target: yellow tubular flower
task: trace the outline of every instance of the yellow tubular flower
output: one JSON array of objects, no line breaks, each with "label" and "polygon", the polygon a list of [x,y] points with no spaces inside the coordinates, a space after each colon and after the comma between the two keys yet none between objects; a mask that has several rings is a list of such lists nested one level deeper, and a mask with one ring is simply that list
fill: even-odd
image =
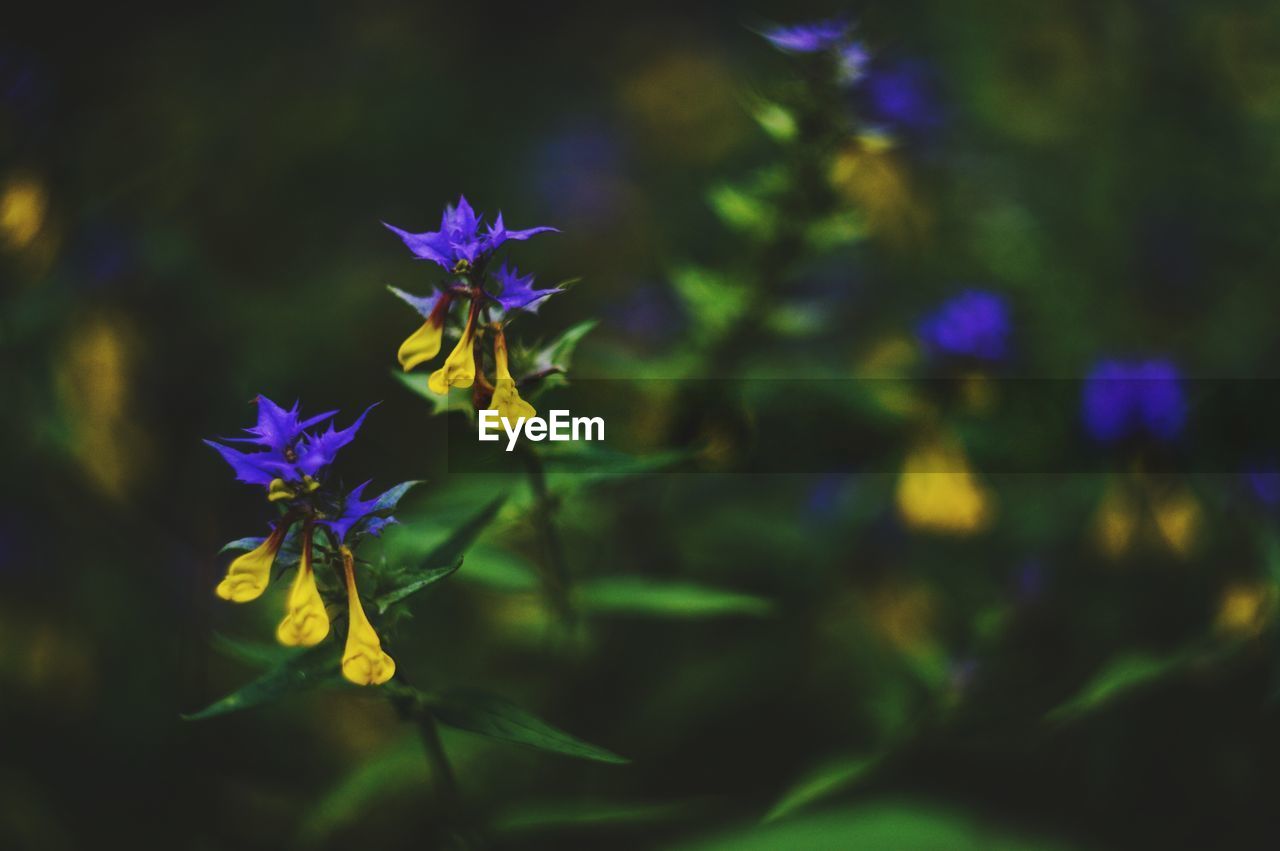
[{"label": "yellow tubular flower", "polygon": [[236,558],[229,566],[226,577],[217,585],[216,594],[222,599],[238,603],[252,601],[261,595],[269,583],[271,567],[280,548],[290,523],[283,520],[257,548]]},{"label": "yellow tubular flower", "polygon": [[357,685],[382,685],[395,674],[395,661],[382,650],[378,636],[365,615],[360,600],[354,574],[354,560],[350,550],[343,546],[342,553],[349,606],[349,620],[348,633],[342,661],[342,670],[345,678]]},{"label": "yellow tubular flower", "polygon": [[312,566],[312,550],[311,529],[309,525],[304,531],[302,556],[296,576],[286,601],[286,613],[277,630],[277,637],[281,644],[288,646],[311,646],[317,644],[327,636],[330,625],[323,601],[318,591]]},{"label": "yellow tubular flower", "polygon": [[442,367],[432,373],[428,380],[428,386],[431,391],[441,395],[446,395],[451,387],[467,388],[471,386],[475,377],[475,368],[473,351],[475,308],[470,311],[464,330],[457,344],[444,363]]},{"label": "yellow tubular flower", "polygon": [[488,410],[496,411],[500,417],[514,425],[521,418],[527,419],[536,416],[536,409],[520,397],[515,382],[510,373],[508,363],[508,356],[505,338],[500,326],[495,326],[494,352],[496,375],[495,387]]},{"label": "yellow tubular flower", "polygon": [[435,357],[441,348],[443,326],[452,298],[451,294],[446,292],[440,296],[423,326],[404,341],[398,351],[398,359],[406,373],[418,365]]}]

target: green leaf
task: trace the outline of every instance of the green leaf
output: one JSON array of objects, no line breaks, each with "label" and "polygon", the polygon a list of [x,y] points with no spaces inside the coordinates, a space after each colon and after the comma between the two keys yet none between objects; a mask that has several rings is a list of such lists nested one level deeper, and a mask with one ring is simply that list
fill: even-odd
[{"label": "green leaf", "polygon": [[402,583],[392,590],[379,596],[373,601],[379,614],[385,614],[390,606],[447,577],[457,571],[463,563],[463,559],[460,555],[453,564],[412,572],[413,578],[405,582],[402,578]]},{"label": "green leaf", "polygon": [[695,619],[734,616],[762,617],[772,613],[772,604],[766,599],[750,594],[714,588],[683,582],[666,582],[634,577],[605,577],[579,583],[576,589],[578,606],[585,612],[600,614],[627,614],[686,619]]},{"label": "green leaf", "polygon": [[453,531],[448,537],[429,552],[422,560],[421,564],[427,569],[452,564],[462,558],[466,551],[493,520],[506,502],[506,496],[499,496],[486,504]]},{"label": "green leaf", "polygon": [[1070,720],[1104,707],[1129,694],[1164,678],[1182,669],[1192,657],[1186,651],[1166,656],[1158,656],[1142,653],[1133,653],[1115,658],[1090,680],[1076,695],[1049,712],[1045,719],[1052,721]]},{"label": "green leaf", "polygon": [[266,538],[262,536],[256,537],[246,537],[234,540],[226,544],[220,549],[218,554],[223,554],[229,552],[249,552],[258,547]]},{"label": "green leaf", "polygon": [[795,138],[798,132],[798,126],[793,115],[787,109],[776,102],[760,99],[753,106],[751,112],[756,121],[769,136],[780,142],[788,142]]},{"label": "green leaf", "polygon": [[499,832],[510,833],[579,827],[614,826],[648,824],[675,820],[688,815],[693,808],[689,802],[631,802],[575,801],[540,802],[518,806],[497,815],[491,822],[492,827]]},{"label": "green leaf", "polygon": [[214,649],[233,659],[264,669],[283,663],[295,655],[297,651],[276,643],[248,642],[233,638],[220,633],[214,633],[211,642]]},{"label": "green leaf", "polygon": [[300,821],[299,840],[304,845],[321,845],[338,830],[355,823],[375,805],[393,796],[420,797],[429,789],[429,770],[417,735],[404,738],[362,762],[304,813]]},{"label": "green leaf", "polygon": [[926,805],[906,802],[885,802],[786,820],[768,825],[741,828],[704,840],[676,847],[690,851],[824,851],[832,849],[871,849],[875,851],[1035,851],[1049,851],[1067,846],[1014,834],[986,823],[968,814]]},{"label": "green leaf", "polygon": [[415,486],[423,483],[422,480],[409,480],[396,485],[384,492],[378,497],[372,511],[387,511],[394,510],[399,502],[408,491]]},{"label": "green leaf", "polygon": [[765,239],[773,232],[775,224],[774,211],[761,199],[738,187],[725,183],[712,189],[708,194],[708,202],[721,220],[730,228]]},{"label": "green leaf", "polygon": [[688,314],[703,333],[722,333],[740,318],[747,306],[747,292],[738,282],[709,268],[690,265],[678,268],[671,275],[672,283]]},{"label": "green leaf", "polygon": [[546,723],[535,716],[500,697],[475,691],[454,691],[431,697],[426,704],[434,717],[442,724],[492,738],[524,745],[577,758],[624,765],[628,760],[611,752],[583,741]]},{"label": "green leaf", "polygon": [[817,801],[849,788],[872,771],[880,762],[880,756],[849,758],[826,764],[806,776],[784,795],[763,818],[763,823],[768,823],[789,815]]},{"label": "green leaf", "polygon": [[470,389],[451,388],[447,395],[436,394],[427,387],[427,377],[425,373],[408,373],[398,370],[392,370],[392,375],[401,383],[414,393],[427,401],[431,407],[431,415],[437,415],[458,412],[462,413],[470,419],[474,420],[475,415],[471,400],[471,393]]},{"label": "green leaf", "polygon": [[202,720],[268,703],[289,695],[321,687],[339,687],[345,683],[341,675],[338,649],[330,641],[313,648],[293,654],[286,660],[252,682],[195,713],[182,715],[185,720]]},{"label": "green leaf", "polygon": [[571,365],[573,354],[584,336],[596,327],[599,321],[593,319],[580,322],[572,326],[549,344],[546,350],[549,356],[550,364],[567,371]]},{"label": "green leaf", "polygon": [[574,354],[583,337],[599,323],[593,319],[575,324],[551,341],[531,348],[519,347],[513,350],[513,360],[517,367],[517,372],[523,375],[533,374],[543,376],[535,382],[522,381],[520,387],[522,395],[529,399],[535,399],[547,390],[568,383],[565,375],[571,367]]}]

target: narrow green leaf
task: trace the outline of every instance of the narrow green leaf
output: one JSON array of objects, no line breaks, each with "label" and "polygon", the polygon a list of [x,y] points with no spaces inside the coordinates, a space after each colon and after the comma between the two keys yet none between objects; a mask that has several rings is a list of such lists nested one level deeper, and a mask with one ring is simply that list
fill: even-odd
[{"label": "narrow green leaf", "polygon": [[1051,721],[1069,720],[1099,709],[1130,693],[1155,682],[1183,668],[1191,657],[1186,651],[1166,656],[1158,656],[1142,653],[1134,653],[1118,657],[1107,664],[1074,696],[1049,712],[1046,718]]},{"label": "narrow green leaf", "polygon": [[789,815],[815,802],[851,787],[879,764],[880,756],[848,758],[824,765],[806,776],[784,795],[763,818],[763,823],[768,823]]},{"label": "narrow green leaf", "polygon": [[624,765],[628,760],[602,748],[592,745],[550,725],[535,716],[500,697],[475,691],[455,691],[432,697],[427,706],[441,724],[493,738],[579,758]]},{"label": "narrow green leaf", "polygon": [[1025,837],[988,823],[966,813],[910,802],[883,802],[848,809],[819,813],[762,826],[756,825],[738,828],[716,836],[675,847],[689,851],[829,851],[833,849],[872,849],[879,851],[1042,851],[1066,848],[1062,844],[1047,842],[1038,837]]},{"label": "narrow green leaf", "polygon": [[231,658],[264,669],[281,664],[295,655],[297,651],[276,643],[248,642],[233,638],[220,633],[214,633],[211,642],[214,649]]},{"label": "narrow green leaf", "polygon": [[246,552],[251,551],[259,546],[266,538],[258,535],[258,537],[245,537],[231,541],[226,544],[220,549],[218,554],[223,554],[229,552]]},{"label": "narrow green leaf", "polygon": [[560,801],[556,802],[540,802],[514,807],[495,816],[490,824],[499,832],[512,833],[578,827],[616,826],[646,824],[675,820],[689,814],[693,808],[689,802],[635,802]]},{"label": "narrow green leaf", "polygon": [[296,654],[250,683],[197,712],[181,716],[186,720],[202,720],[268,703],[292,694],[316,688],[341,686],[345,681],[341,678],[338,649],[329,642]]},{"label": "narrow green leaf", "polygon": [[599,321],[593,319],[580,322],[572,326],[550,343],[546,349],[550,363],[567,371],[571,365],[572,358],[576,348],[586,334],[596,327]]},{"label": "narrow green leaf", "polygon": [[432,415],[459,412],[474,420],[474,410],[470,402],[472,391],[453,387],[447,395],[436,394],[427,387],[427,375],[419,372],[408,373],[398,370],[392,370],[393,377],[414,393],[430,403]]},{"label": "narrow green leaf", "polygon": [[395,603],[405,599],[428,586],[445,578],[457,571],[462,564],[463,559],[460,555],[453,564],[428,569],[412,574],[413,578],[405,582],[394,589],[378,597],[373,601],[379,614],[385,614],[389,607]]},{"label": "narrow green leaf", "polygon": [[321,845],[340,829],[356,823],[376,803],[395,796],[421,796],[429,787],[430,780],[428,766],[420,744],[415,735],[404,738],[356,765],[353,770],[303,814],[299,827],[300,844],[311,846]]},{"label": "narrow green leaf", "polygon": [[462,557],[471,545],[494,519],[505,503],[507,497],[501,496],[490,501],[458,527],[442,542],[433,549],[420,561],[424,567],[431,568],[452,564]]},{"label": "narrow green leaf", "polygon": [[422,480],[409,480],[396,485],[384,492],[378,497],[372,511],[383,511],[394,510],[399,502],[408,491],[415,486],[423,483]]},{"label": "narrow green leaf", "polygon": [[682,582],[665,582],[633,577],[605,577],[580,583],[576,589],[578,605],[585,611],[594,613],[627,614],[692,619],[734,616],[762,617],[771,614],[772,605],[768,600],[754,595]]}]

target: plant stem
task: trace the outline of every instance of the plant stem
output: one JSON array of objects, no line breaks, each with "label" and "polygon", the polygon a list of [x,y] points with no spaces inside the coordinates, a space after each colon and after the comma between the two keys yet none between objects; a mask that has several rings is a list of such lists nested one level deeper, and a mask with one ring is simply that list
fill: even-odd
[{"label": "plant stem", "polygon": [[461,799],[453,770],[440,739],[436,722],[428,709],[420,707],[415,710],[415,719],[426,753],[436,793],[441,810],[451,818],[457,817],[461,811]]},{"label": "plant stem", "polygon": [[519,446],[519,455],[526,469],[535,501],[534,517],[543,544],[544,558],[542,580],[549,603],[555,611],[563,626],[572,627],[575,618],[570,597],[570,576],[562,542],[555,521],[556,503],[548,488],[542,459],[535,450],[523,441]]}]

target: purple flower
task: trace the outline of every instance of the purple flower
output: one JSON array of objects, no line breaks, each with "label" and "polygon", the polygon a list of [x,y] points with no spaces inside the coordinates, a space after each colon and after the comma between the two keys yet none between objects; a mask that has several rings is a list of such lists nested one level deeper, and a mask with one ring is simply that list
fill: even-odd
[{"label": "purple flower", "polygon": [[854,26],[847,18],[834,18],[787,26],[777,26],[760,34],[782,52],[797,54],[830,53],[835,61],[837,79],[844,84],[852,83],[861,77],[869,58],[865,47],[852,39]]},{"label": "purple flower", "polygon": [[786,26],[778,26],[760,33],[779,50],[792,53],[813,53],[841,47],[849,41],[853,28],[851,22],[844,18],[834,18]]},{"label": "purple flower", "polygon": [[379,499],[362,500],[361,495],[370,482],[366,481],[353,489],[343,500],[342,510],[336,517],[320,521],[322,525],[328,527],[340,540],[345,542],[349,532],[364,520],[383,520],[372,533],[376,534],[386,522],[386,518],[371,517],[379,504]]},{"label": "purple flower", "polygon": [[544,300],[561,291],[558,287],[538,290],[533,288],[534,278],[532,274],[521,277],[518,270],[504,265],[493,273],[493,277],[501,286],[501,293],[492,296],[502,307],[504,311],[526,310],[535,313]]},{"label": "purple flower", "polygon": [[337,412],[331,411],[303,420],[299,416],[299,403],[287,410],[261,394],[254,400],[258,407],[257,425],[244,429],[251,436],[242,438],[225,438],[226,442],[245,443],[260,447],[260,451],[243,452],[210,440],[204,441],[219,452],[234,470],[239,481],[267,486],[277,479],[290,483],[301,483],[308,477],[317,478],[334,459],[338,451],[353,439],[373,405],[346,429],[336,430],[331,422],[325,432],[309,433],[308,429],[333,418]]},{"label": "purple flower", "polygon": [[1179,435],[1185,422],[1186,407],[1178,369],[1168,360],[1152,359],[1145,361],[1104,360],[1098,363],[1085,380],[1082,403],[1085,426],[1092,437],[1101,443],[1110,443],[1144,434],[1162,440],[1171,440]]},{"label": "purple flower", "polygon": [[442,216],[440,230],[431,232],[411,233],[386,223],[386,227],[398,235],[417,257],[433,261],[452,273],[465,272],[508,240],[526,240],[535,234],[557,230],[551,227],[538,227],[522,230],[507,230],[501,212],[493,224],[485,225],[482,232],[483,216],[477,216],[465,198],[460,196],[457,206],[447,206]]},{"label": "purple flower", "polygon": [[862,87],[867,118],[892,130],[926,130],[939,124],[942,119],[932,72],[923,62],[906,60],[884,67],[874,67],[866,74]]},{"label": "purple flower", "polygon": [[1280,472],[1273,466],[1256,469],[1245,472],[1245,477],[1255,497],[1270,508],[1280,505]]},{"label": "purple flower", "polygon": [[923,320],[918,327],[918,337],[925,348],[936,355],[968,357],[997,362],[1006,356],[1011,328],[1010,310],[1003,297],[990,292],[970,290],[950,299]]}]

